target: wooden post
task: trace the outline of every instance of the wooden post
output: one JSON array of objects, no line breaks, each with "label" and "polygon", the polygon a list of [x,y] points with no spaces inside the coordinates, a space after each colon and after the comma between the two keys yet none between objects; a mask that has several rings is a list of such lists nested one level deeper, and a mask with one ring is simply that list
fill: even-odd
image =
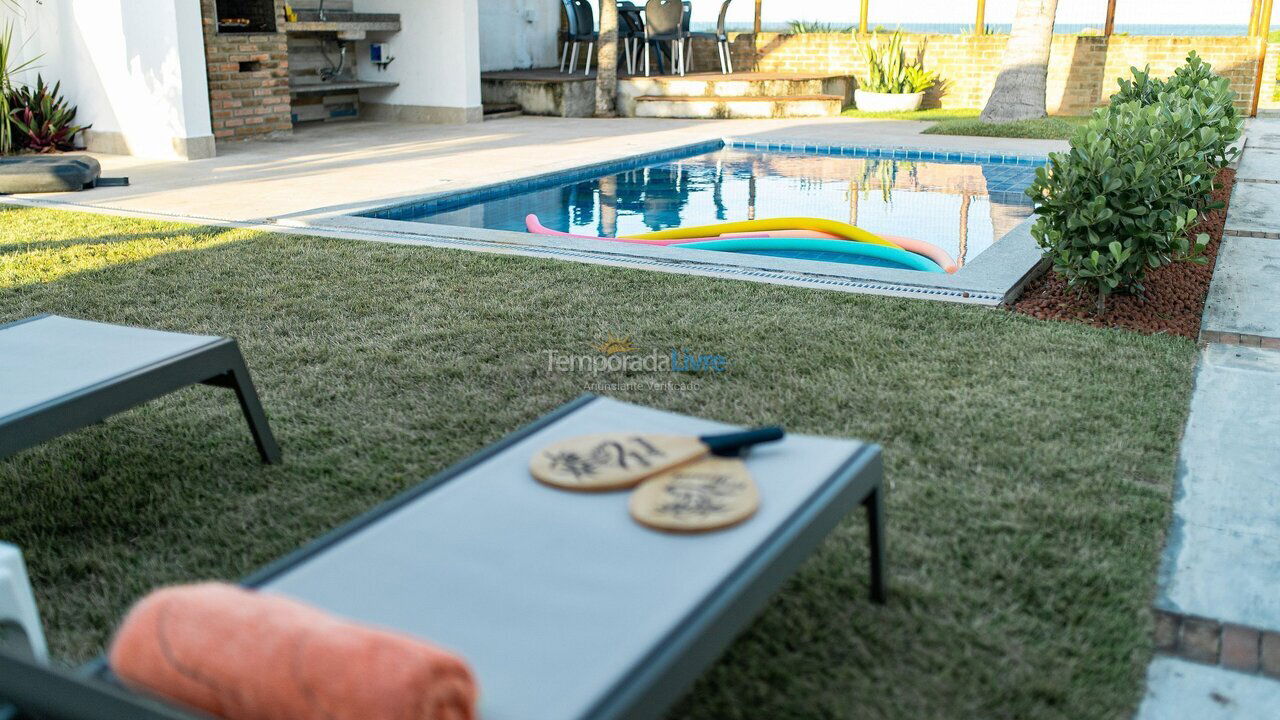
[{"label": "wooden post", "polygon": [[1260,94],[1263,81],[1263,76],[1273,9],[1273,0],[1263,0],[1258,21],[1258,50],[1255,83],[1250,111],[1250,116],[1256,116],[1260,100]]},{"label": "wooden post", "polygon": [[757,35],[761,33],[762,29],[762,0],[755,0],[754,9],[754,17],[753,32]]},{"label": "wooden post", "polygon": [[974,36],[980,36],[985,34],[985,10],[986,0],[977,0],[976,14],[973,32]]},{"label": "wooden post", "polygon": [[1104,26],[1104,36],[1109,37],[1113,34],[1115,23],[1115,16],[1117,0],[1108,0],[1106,15]]},{"label": "wooden post", "polygon": [[1252,37],[1256,36],[1257,30],[1258,17],[1262,0],[1252,0],[1250,16],[1248,25],[1247,36]]},{"label": "wooden post", "polygon": [[869,33],[869,24],[868,20],[869,14],[869,0],[861,0],[860,7],[859,32],[863,34]]}]

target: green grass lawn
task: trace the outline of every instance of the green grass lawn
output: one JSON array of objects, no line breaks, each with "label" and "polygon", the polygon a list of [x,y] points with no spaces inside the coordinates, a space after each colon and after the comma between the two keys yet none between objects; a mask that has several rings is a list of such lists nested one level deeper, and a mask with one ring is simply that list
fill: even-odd
[{"label": "green grass lawn", "polygon": [[1004,123],[984,123],[975,117],[967,118],[943,120],[922,131],[925,134],[1041,139],[1069,139],[1076,129],[1088,120],[1088,116],[1052,116],[1044,118]]},{"label": "green grass lawn", "polygon": [[[54,653],[68,663],[94,656],[129,603],[157,584],[241,576],[605,380],[639,382],[614,394],[624,399],[738,423],[781,423],[791,431],[861,438],[883,444],[886,459],[891,601],[883,608],[868,601],[862,515],[843,523],[748,631],[695,686],[672,715],[681,718],[1062,718],[1130,717],[1151,652],[1149,609],[1169,505],[1177,439],[1187,410],[1195,348],[1191,341],[1035,321],[1003,311],[508,256],[209,228],[36,209],[0,209],[0,322],[44,312],[238,338],[287,459],[280,467],[261,466],[232,394],[194,387],[0,462],[0,538],[25,547]],[[642,349],[693,348],[729,357],[727,373],[686,378],[675,390],[644,387],[654,374],[604,377],[547,371],[544,350],[587,352],[608,335],[628,337]]]}]

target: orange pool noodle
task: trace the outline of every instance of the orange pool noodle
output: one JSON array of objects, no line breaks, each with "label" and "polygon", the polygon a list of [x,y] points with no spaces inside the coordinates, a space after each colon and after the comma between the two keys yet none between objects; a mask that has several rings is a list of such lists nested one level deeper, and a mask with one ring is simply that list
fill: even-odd
[{"label": "orange pool noodle", "polygon": [[355,624],[287,598],[217,583],[164,588],[147,595],[130,611],[118,631],[109,652],[110,667],[126,684],[230,720],[472,720],[476,717],[477,687],[468,666],[454,655],[410,637]]}]

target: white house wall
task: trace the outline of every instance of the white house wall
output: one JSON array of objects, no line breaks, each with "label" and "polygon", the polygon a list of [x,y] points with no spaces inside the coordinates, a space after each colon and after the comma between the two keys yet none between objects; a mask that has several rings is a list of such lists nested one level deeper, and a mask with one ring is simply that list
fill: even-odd
[{"label": "white house wall", "polygon": [[560,25],[561,0],[479,0],[479,35],[480,65],[482,71],[519,69],[554,66],[558,64],[556,40]]},{"label": "white house wall", "polygon": [[[358,44],[358,77],[367,80],[384,80],[400,83],[396,88],[361,90],[362,114],[367,118],[416,122],[475,122],[482,118],[480,89],[479,22],[476,0],[356,0],[355,9],[359,12],[401,14],[401,31],[384,35],[371,33],[368,40]],[[368,42],[387,42],[395,61],[382,71],[369,63]]]},{"label": "white house wall", "polygon": [[48,81],[59,81],[69,101],[78,106],[78,121],[93,124],[85,136],[89,150],[164,158],[196,158],[213,156],[214,146],[211,126],[199,0],[45,0],[40,4],[25,0],[20,31],[25,41],[22,51],[26,57],[40,56],[35,69],[26,73],[24,80],[33,83],[37,70]]}]

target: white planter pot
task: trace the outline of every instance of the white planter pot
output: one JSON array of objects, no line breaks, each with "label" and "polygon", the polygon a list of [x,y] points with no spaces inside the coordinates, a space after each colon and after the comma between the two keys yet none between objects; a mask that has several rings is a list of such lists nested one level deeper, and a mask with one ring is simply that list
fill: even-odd
[{"label": "white planter pot", "polygon": [[857,89],[853,92],[856,109],[868,112],[904,112],[917,110],[923,102],[924,92],[912,93],[883,93],[871,92]]}]

